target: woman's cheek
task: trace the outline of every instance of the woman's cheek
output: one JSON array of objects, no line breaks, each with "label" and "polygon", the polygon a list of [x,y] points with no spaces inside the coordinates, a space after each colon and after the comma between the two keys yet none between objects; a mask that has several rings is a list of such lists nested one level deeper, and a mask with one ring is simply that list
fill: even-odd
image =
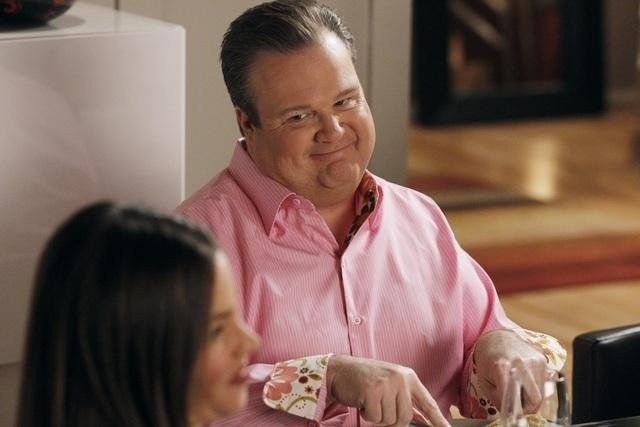
[{"label": "woman's cheek", "polygon": [[215,345],[208,349],[205,360],[206,360],[205,370],[204,374],[208,383],[216,383],[224,380],[225,374],[228,374],[228,359],[223,351],[220,351],[219,346]]}]

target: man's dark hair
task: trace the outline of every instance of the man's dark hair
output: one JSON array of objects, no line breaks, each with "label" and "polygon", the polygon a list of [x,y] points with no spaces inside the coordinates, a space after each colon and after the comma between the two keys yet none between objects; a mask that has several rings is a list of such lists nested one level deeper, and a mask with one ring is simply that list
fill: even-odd
[{"label": "man's dark hair", "polygon": [[311,45],[319,41],[320,36],[326,31],[333,32],[342,40],[349,51],[354,62],[356,55],[353,36],[340,17],[334,10],[314,0],[277,0],[250,8],[232,22],[224,36],[221,48],[220,58],[224,80],[233,105],[244,111],[254,125],[259,126],[260,122],[256,107],[250,91],[248,77],[250,68],[259,52],[269,52],[288,53]]}]

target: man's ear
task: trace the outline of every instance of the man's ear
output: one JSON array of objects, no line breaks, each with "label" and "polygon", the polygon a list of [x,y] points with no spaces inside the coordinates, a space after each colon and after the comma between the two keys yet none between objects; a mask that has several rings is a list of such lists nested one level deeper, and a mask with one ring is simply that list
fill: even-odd
[{"label": "man's ear", "polygon": [[235,107],[236,118],[237,122],[241,135],[247,139],[253,139],[254,126],[249,117],[248,114],[238,107]]}]

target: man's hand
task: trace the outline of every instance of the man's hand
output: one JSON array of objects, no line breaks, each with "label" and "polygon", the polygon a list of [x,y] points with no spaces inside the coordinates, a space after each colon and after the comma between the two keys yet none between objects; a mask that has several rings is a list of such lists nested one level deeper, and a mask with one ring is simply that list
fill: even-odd
[{"label": "man's hand", "polygon": [[342,355],[336,355],[330,359],[327,369],[327,385],[330,395],[337,401],[347,406],[359,408],[362,417],[366,420],[380,425],[391,426],[406,426],[414,419],[437,427],[450,425],[439,409],[436,402],[411,368],[375,360]]},{"label": "man's hand", "polygon": [[506,330],[497,330],[485,334],[479,338],[475,348],[474,357],[478,376],[483,395],[489,399],[497,408],[501,407],[503,394],[508,382],[509,372],[512,367],[517,369],[522,382],[523,412],[528,413],[534,413],[540,405],[543,397],[543,386],[546,375],[546,359],[540,352],[517,336],[514,332]]}]

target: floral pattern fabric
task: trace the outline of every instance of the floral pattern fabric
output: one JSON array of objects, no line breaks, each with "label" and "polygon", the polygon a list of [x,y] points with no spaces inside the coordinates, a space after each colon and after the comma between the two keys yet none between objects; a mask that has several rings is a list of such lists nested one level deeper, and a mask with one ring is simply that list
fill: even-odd
[{"label": "floral pattern fabric", "polygon": [[309,419],[314,419],[319,398],[323,389],[325,374],[330,354],[326,354],[289,360],[284,362],[277,363],[263,389],[263,400],[266,405],[274,409]]},{"label": "floral pattern fabric", "polygon": [[[539,350],[545,356],[547,363],[547,369],[551,371],[559,371],[563,366],[566,360],[567,352],[554,337],[545,334],[524,329],[513,329],[513,332],[517,334],[523,340]],[[500,414],[498,408],[488,399],[482,395],[479,385],[479,380],[475,363],[471,362],[467,396],[470,398],[466,405],[468,408],[468,417],[494,420],[499,418]]]},{"label": "floral pattern fabric", "polygon": [[366,192],[365,197],[364,203],[360,210],[359,214],[355,217],[354,221],[346,237],[342,247],[343,252],[346,247],[347,247],[351,240],[362,224],[368,217],[370,213],[374,210],[376,202],[376,195],[374,190],[371,189]]}]

